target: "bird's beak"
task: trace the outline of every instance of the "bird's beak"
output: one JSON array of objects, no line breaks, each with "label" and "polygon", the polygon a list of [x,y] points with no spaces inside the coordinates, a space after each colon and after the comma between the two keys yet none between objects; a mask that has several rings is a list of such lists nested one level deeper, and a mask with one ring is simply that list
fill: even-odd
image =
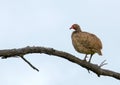
[{"label": "bird's beak", "polygon": [[69,30],[70,28],[70,30],[74,28],[70,27]]}]

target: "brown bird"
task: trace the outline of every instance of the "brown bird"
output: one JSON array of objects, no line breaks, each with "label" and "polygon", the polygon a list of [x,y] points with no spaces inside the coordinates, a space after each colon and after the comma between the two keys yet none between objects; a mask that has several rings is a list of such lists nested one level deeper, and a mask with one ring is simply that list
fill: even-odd
[{"label": "brown bird", "polygon": [[82,31],[79,25],[77,24],[73,24],[70,29],[74,29],[75,31],[74,30],[71,37],[72,39],[72,43],[76,51],[81,53],[86,54],[84,59],[86,62],[87,55],[90,54],[90,57],[88,62],[90,62],[92,57],[95,53],[99,53],[97,54],[102,55],[101,48],[102,50],[102,45],[101,41],[96,35],[86,32]]}]

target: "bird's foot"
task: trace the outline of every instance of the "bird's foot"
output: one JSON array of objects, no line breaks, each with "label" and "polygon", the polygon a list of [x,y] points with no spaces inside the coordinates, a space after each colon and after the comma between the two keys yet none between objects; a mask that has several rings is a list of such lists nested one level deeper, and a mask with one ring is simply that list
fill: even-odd
[{"label": "bird's foot", "polygon": [[85,59],[82,60],[87,62],[87,60]]}]

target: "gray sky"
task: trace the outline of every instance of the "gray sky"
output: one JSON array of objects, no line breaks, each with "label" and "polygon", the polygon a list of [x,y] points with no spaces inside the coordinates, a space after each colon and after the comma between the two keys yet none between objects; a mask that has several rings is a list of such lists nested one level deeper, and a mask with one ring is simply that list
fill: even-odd
[{"label": "gray sky", "polygon": [[[0,0],[0,37],[1,41],[0,46],[1,49],[6,49],[19,48],[27,46],[39,46],[52,47],[59,50],[65,51],[77,56],[82,59],[84,58],[84,55],[76,52],[73,47],[71,41],[71,36],[72,30],[69,30],[70,26],[75,23],[79,24],[81,26],[82,30],[96,34],[103,42],[103,56],[99,58],[99,55],[95,54],[92,60],[93,63],[100,64],[103,60],[107,60],[108,65],[102,67],[108,69],[115,71],[120,72],[119,51],[120,35],[119,31],[120,25],[120,1],[118,0],[61,0],[60,1],[52,0]],[[0,60],[0,68],[1,66],[0,75],[1,75],[0,80],[1,85],[78,85],[82,84],[87,85],[118,85],[119,81],[113,78],[101,76],[100,78],[93,73],[92,72],[89,74],[86,69],[84,69],[79,66],[64,59],[59,58],[42,54],[31,54],[25,56],[32,64],[39,68],[40,72],[37,72],[30,68],[24,61],[19,58],[12,58],[4,60]]]}]

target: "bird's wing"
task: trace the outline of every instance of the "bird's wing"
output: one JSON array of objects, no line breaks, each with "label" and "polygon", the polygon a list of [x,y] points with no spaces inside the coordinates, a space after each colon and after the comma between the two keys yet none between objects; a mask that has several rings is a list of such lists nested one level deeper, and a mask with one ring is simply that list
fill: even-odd
[{"label": "bird's wing", "polygon": [[82,45],[84,45],[82,46],[88,49],[96,49],[101,48],[102,50],[102,45],[100,40],[101,39],[97,38],[98,37],[93,34],[85,32],[81,32],[83,33],[78,33],[80,34],[76,35],[77,37],[77,41]]}]

